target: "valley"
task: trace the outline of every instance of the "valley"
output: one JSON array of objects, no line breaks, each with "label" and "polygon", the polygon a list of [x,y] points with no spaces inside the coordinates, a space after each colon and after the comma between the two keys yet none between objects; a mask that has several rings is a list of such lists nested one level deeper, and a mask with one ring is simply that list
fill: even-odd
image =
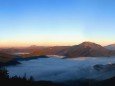
[{"label": "valley", "polygon": [[[28,48],[24,49],[24,51],[19,49],[13,50],[13,51],[8,53],[8,52],[10,49],[2,49],[0,55],[0,57],[1,67],[5,67],[8,72],[10,78],[17,76],[18,77],[22,77],[26,75],[27,80],[28,79],[32,76],[35,81],[48,81],[56,83],[59,83],[67,85],[77,84],[80,82],[78,81],[85,83],[83,82],[88,80],[100,81],[98,82],[103,81],[115,77],[115,61],[114,50],[110,50],[98,44],[90,42],[84,42],[80,44],[72,46],[63,46],[45,47],[40,47],[33,46],[35,47],[30,49],[32,50],[28,50]],[[110,53],[113,52],[113,54]],[[72,85],[75,86],[77,85]]]}]

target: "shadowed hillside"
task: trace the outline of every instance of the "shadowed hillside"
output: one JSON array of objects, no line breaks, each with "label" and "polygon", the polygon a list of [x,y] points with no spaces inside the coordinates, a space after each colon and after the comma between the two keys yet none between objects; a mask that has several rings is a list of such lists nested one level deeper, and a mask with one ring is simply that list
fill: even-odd
[{"label": "shadowed hillside", "polygon": [[4,53],[0,52],[0,63],[5,63],[9,61],[11,61],[11,60],[16,58],[16,56],[11,55]]},{"label": "shadowed hillside", "polygon": [[[32,53],[28,55],[32,56],[36,55],[34,56],[41,55],[62,55],[68,57],[74,58],[75,57],[102,57],[107,56],[105,57],[111,56],[111,55],[110,51],[106,49],[100,45],[90,42],[84,42],[78,45],[73,46],[61,47],[62,46],[58,47],[50,47],[39,51],[35,51]],[[114,50],[113,53],[115,52]]]},{"label": "shadowed hillside", "polygon": [[88,42],[84,42],[80,44],[79,45],[73,46],[69,49],[67,53],[67,57],[103,57],[106,56],[104,57],[110,56],[109,53],[109,51],[100,45],[94,43]]}]

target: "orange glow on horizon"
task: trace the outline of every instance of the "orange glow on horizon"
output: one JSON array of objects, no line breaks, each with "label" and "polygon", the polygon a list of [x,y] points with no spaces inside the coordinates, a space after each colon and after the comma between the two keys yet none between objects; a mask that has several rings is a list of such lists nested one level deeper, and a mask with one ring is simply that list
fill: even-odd
[{"label": "orange glow on horizon", "polygon": [[[15,43],[12,42],[10,43],[2,43],[0,44],[0,48],[5,48],[18,47],[28,47],[32,45],[41,46],[68,46],[77,45],[85,41],[80,41],[78,42],[59,42],[55,43],[55,42],[41,43],[20,43],[22,42],[18,43],[13,42]],[[89,42],[94,42],[94,43],[99,44],[103,46],[110,45],[108,44],[113,44],[113,42],[105,42],[101,41],[103,42],[99,41],[95,42],[95,41],[91,41]]]}]

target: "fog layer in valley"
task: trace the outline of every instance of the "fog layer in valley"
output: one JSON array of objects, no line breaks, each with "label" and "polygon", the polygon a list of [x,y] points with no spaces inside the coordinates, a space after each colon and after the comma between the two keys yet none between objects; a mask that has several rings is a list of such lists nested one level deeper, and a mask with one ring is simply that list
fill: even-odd
[{"label": "fog layer in valley", "polygon": [[5,67],[8,69],[10,77],[15,76],[15,75],[23,77],[25,74],[28,79],[31,76],[33,76],[34,80],[44,80],[58,82],[64,82],[70,80],[90,79],[103,80],[115,76],[114,71],[115,73],[115,68],[110,70],[110,69],[103,68],[99,71],[94,68],[94,65],[99,64],[104,64],[102,65],[115,63],[115,58],[109,57],[96,57],[98,58],[90,57],[82,57],[74,59],[65,59],[57,58],[57,55],[56,58],[40,58],[32,60],[24,61],[20,61],[21,64],[15,66],[11,66]]}]

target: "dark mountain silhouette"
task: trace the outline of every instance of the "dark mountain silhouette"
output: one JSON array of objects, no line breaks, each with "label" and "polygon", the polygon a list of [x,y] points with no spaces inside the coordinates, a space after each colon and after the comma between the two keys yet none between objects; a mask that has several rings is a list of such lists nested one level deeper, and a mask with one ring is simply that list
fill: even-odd
[{"label": "dark mountain silhouette", "polygon": [[18,57],[11,55],[7,54],[2,52],[0,52],[0,66],[2,66],[12,65],[21,64],[16,60],[14,60]]},{"label": "dark mountain silhouette", "polygon": [[24,61],[23,60],[25,61],[34,59],[43,58],[50,58],[47,56],[42,55],[40,56],[32,56],[27,58],[16,56],[11,55],[3,53],[0,53],[0,66],[7,66],[20,64],[19,60],[20,61]]},{"label": "dark mountain silhouette", "polygon": [[24,61],[31,60],[41,58],[50,58],[48,56],[42,55],[40,56],[33,56],[26,58],[23,57],[14,59],[16,61],[21,61],[26,60]]},{"label": "dark mountain silhouette", "polygon": [[17,58],[15,56],[11,55],[1,52],[0,53],[0,63],[5,63],[9,61],[12,61],[10,60]]}]

